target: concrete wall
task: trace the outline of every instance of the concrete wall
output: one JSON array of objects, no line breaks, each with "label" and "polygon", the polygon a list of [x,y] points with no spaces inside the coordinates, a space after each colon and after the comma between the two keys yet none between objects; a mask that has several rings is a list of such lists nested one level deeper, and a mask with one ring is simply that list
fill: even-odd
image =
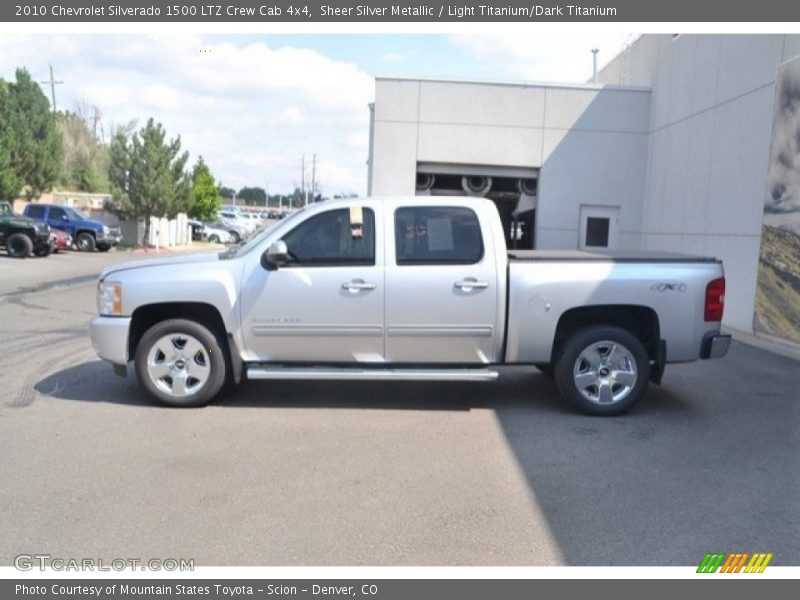
[{"label": "concrete wall", "polygon": [[800,35],[641,35],[599,73],[600,86],[517,85],[386,79],[377,79],[370,172],[373,194],[413,194],[417,161],[540,168],[539,207],[537,214],[537,248],[574,248],[578,243],[580,204],[620,206],[619,247],[669,250],[720,257],[725,263],[728,285],[725,325],[752,332],[759,249],[770,145],[776,68],[782,63],[800,54]]},{"label": "concrete wall", "polygon": [[[759,250],[771,134],[776,66],[800,52],[800,36],[766,35],[649,35],[628,50],[628,62],[652,65],[651,72],[644,71],[627,80],[635,84],[651,83],[653,87],[646,194],[642,212],[642,247],[716,256],[725,262],[728,285],[725,324],[744,331],[752,331]],[[616,64],[600,73],[600,81],[619,81],[619,70]],[[657,47],[656,60],[652,62],[653,48]]]},{"label": "concrete wall", "polygon": [[580,204],[620,206],[620,247],[637,247],[645,180],[650,94],[648,89],[622,89],[613,87],[494,84],[378,78],[376,84],[370,163],[371,195],[414,195],[417,162],[525,168],[541,168],[536,236],[538,248],[577,248]]}]

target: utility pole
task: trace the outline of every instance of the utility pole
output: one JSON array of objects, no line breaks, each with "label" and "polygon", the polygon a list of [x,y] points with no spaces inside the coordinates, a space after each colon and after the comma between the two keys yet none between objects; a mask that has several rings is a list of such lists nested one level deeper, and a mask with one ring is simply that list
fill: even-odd
[{"label": "utility pole", "polygon": [[591,51],[593,55],[593,77],[592,79],[593,83],[597,83],[597,55],[599,51],[599,49],[594,47]]},{"label": "utility pole", "polygon": [[55,86],[64,83],[63,81],[55,81],[54,76],[52,65],[49,65],[50,79],[47,81],[40,81],[41,84],[49,85],[51,87],[52,109],[54,114],[57,110],[56,105]]},{"label": "utility pole", "polygon": [[305,156],[303,153],[301,161],[301,193],[303,194],[304,202],[304,206],[308,204],[308,196],[305,183]]},{"label": "utility pole", "polygon": [[312,182],[311,186],[312,202],[314,202],[316,197],[315,171],[316,169],[316,153],[314,153],[312,160]]}]

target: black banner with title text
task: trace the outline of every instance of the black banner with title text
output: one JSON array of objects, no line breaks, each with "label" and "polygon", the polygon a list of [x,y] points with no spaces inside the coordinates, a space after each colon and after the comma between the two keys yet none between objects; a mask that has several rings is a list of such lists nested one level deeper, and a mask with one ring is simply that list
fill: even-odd
[{"label": "black banner with title text", "polygon": [[731,0],[724,2],[698,2],[694,0],[673,0],[666,2],[635,0],[613,0],[582,3],[566,1],[537,4],[520,0],[464,0],[451,2],[406,0],[226,0],[88,0],[14,0],[0,3],[0,20],[7,22],[303,22],[498,22],[506,23],[537,22],[785,22],[800,21],[800,4],[783,0]]}]

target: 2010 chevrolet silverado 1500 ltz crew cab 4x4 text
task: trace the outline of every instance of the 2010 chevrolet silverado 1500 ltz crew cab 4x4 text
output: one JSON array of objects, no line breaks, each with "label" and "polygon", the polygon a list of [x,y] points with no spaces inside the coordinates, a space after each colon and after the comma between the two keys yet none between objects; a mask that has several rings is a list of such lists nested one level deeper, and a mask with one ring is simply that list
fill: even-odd
[{"label": "2010 chevrolet silverado 1500 ltz crew cab 4x4 text", "polygon": [[226,383],[249,379],[318,379],[490,381],[497,378],[497,365],[535,366],[553,376],[562,395],[587,414],[617,415],[643,397],[649,381],[659,382],[666,363],[720,357],[727,352],[730,336],[720,334],[725,288],[722,265],[718,260],[661,253],[607,254],[572,251],[507,251],[500,215],[490,200],[461,197],[426,197],[321,202],[302,209],[239,246],[222,253],[135,262],[107,268],[98,282],[98,312],[90,326],[94,350],[123,374],[132,359],[140,383],[158,400],[172,406],[197,406],[209,403]]}]

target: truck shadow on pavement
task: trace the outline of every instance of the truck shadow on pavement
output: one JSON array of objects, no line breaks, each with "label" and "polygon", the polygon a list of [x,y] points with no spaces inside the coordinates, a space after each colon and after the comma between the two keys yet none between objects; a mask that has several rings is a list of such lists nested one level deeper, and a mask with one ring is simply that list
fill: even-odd
[{"label": "truck shadow on pavement", "polygon": [[[288,381],[244,381],[233,389],[224,390],[212,405],[227,407],[302,408],[341,408],[464,411],[476,408],[495,408],[510,401],[522,401],[533,410],[544,410],[565,413],[572,412],[564,403],[550,379],[532,368],[524,372],[503,372],[499,381],[484,383],[454,382]],[[104,402],[127,405],[168,409],[157,404],[140,388],[130,365],[127,378],[117,377],[106,363],[94,360],[69,367],[47,376],[35,384],[34,389],[42,395],[59,399],[92,402]]]}]

